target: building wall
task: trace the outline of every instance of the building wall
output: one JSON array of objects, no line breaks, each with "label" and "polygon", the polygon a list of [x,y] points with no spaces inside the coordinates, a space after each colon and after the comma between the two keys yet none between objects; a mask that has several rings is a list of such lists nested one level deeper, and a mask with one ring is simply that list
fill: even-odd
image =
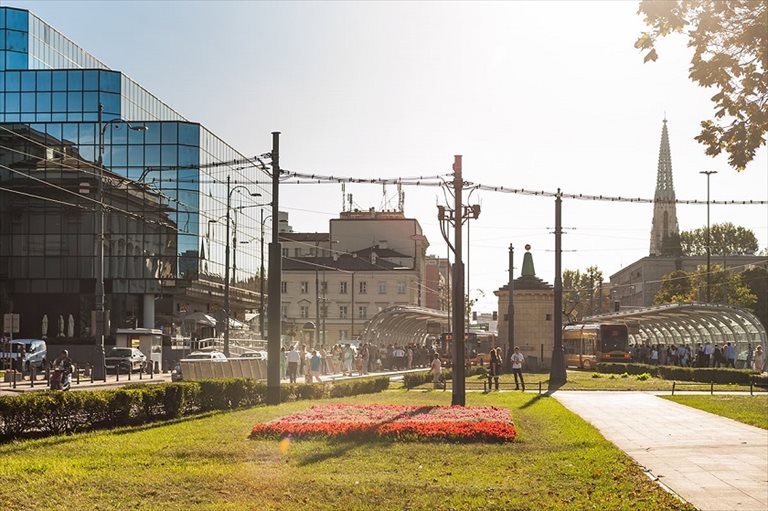
[{"label": "building wall", "polygon": [[[521,350],[531,363],[535,360],[539,364],[543,363],[547,368],[550,364],[554,340],[554,323],[553,319],[554,301],[554,292],[551,288],[547,290],[514,290],[514,342]],[[507,345],[508,339],[508,317],[509,291],[501,289],[495,292],[498,297],[499,316],[498,321],[498,338],[500,343]]]},{"label": "building wall", "polygon": [[432,309],[439,310],[447,310],[451,290],[448,288],[447,273],[449,265],[448,260],[434,256],[427,256],[426,260],[424,285],[425,291],[425,306]]},{"label": "building wall", "polygon": [[[660,289],[663,277],[676,270],[680,269],[687,272],[695,271],[699,266],[706,267],[706,256],[696,256],[692,257],[645,257],[629,265],[618,272],[610,276],[611,296],[611,302],[620,301],[620,306],[628,308],[653,305],[654,298]],[[725,256],[712,255],[710,264],[724,266],[735,271],[744,271],[749,265],[764,266],[768,265],[768,257],[743,255]],[[703,295],[699,301],[706,300]]]},{"label": "building wall", "polygon": [[[283,271],[283,278],[282,309],[283,333],[287,334],[292,331],[295,339],[309,342],[309,336],[303,336],[302,327],[307,322],[317,323],[316,302],[318,297],[321,307],[324,303],[328,307],[325,319],[325,340],[327,345],[333,344],[342,339],[350,339],[361,334],[370,319],[378,312],[389,306],[414,304],[417,279],[416,272],[397,270],[396,276],[393,271],[368,271],[354,272],[354,298],[352,293],[353,283],[352,274],[333,271],[318,270],[317,276],[319,287],[315,285],[315,271]],[[366,292],[362,294],[360,286],[363,281],[366,285]],[[322,341],[322,309],[319,339]],[[360,307],[365,307],[365,317],[360,316]],[[342,283],[346,283],[346,292],[342,293]],[[323,293],[323,282],[327,283]],[[341,309],[346,307],[346,315]]]}]

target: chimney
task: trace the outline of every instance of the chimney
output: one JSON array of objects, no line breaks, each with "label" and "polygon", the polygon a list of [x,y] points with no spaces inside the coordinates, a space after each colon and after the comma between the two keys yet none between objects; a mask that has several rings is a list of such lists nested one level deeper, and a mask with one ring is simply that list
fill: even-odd
[{"label": "chimney", "polygon": [[379,240],[377,247],[381,249],[386,249],[388,248],[388,244],[387,240]]}]

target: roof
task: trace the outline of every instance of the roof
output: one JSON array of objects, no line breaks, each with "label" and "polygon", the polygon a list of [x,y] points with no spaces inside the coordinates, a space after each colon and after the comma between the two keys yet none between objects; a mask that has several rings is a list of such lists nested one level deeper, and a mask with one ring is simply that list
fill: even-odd
[{"label": "roof", "polygon": [[281,240],[286,241],[316,241],[320,242],[325,241],[330,241],[330,233],[316,233],[288,232],[281,232],[279,236]]},{"label": "roof", "polygon": [[411,256],[401,253],[389,248],[383,248],[378,245],[374,245],[354,252],[359,257],[370,258],[370,253],[375,252],[378,258],[411,258]]},{"label": "roof", "polygon": [[320,257],[282,258],[283,271],[314,271],[315,269],[324,270],[357,271],[386,271],[401,270],[405,269],[409,270],[412,268],[406,268],[383,259],[378,259],[375,264],[365,258],[357,257],[352,254],[344,254],[335,259],[332,257]]}]

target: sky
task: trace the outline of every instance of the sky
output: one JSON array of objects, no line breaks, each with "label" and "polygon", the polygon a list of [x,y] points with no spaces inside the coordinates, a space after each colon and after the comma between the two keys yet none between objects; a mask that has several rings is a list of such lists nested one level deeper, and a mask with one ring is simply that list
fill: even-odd
[{"label": "sky", "polygon": [[[124,72],[187,118],[199,122],[247,156],[270,151],[272,131],[281,131],[281,167],[292,171],[363,178],[447,174],[457,153],[463,155],[464,178],[474,183],[566,193],[653,198],[663,118],[668,120],[676,198],[706,200],[706,177],[699,171],[717,170],[711,177],[711,200],[768,200],[768,150],[763,145],[752,163],[742,173],[729,168],[725,157],[709,158],[695,139],[700,121],[712,117],[711,89],[701,88],[688,79],[691,51],[682,35],[672,35],[658,44],[659,61],[646,64],[632,44],[644,27],[635,2],[182,2],[42,2],[1,0],[3,5],[27,8],[111,67]],[[530,244],[538,277],[554,283],[554,199],[475,191],[467,202],[481,204],[481,216],[470,225],[467,287],[480,312],[496,310],[494,291],[507,282],[508,246],[514,245],[517,277],[525,245]],[[563,269],[584,269],[595,264],[607,277],[649,253],[653,204],[563,200]],[[342,208],[341,184],[284,186],[280,203],[295,231],[322,232]],[[419,220],[430,243],[428,253],[444,256],[447,248],[438,228],[436,204],[446,202],[440,189],[405,187],[405,215]],[[754,230],[761,249],[768,247],[768,206],[710,205],[711,224],[729,221]],[[382,185],[346,185],[359,209],[396,207],[395,187],[388,187],[389,203],[383,200]],[[677,205],[680,230],[706,226],[706,205]]]}]

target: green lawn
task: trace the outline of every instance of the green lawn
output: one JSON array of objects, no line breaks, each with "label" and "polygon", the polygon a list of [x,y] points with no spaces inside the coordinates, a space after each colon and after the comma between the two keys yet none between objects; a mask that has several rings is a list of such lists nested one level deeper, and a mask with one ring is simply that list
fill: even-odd
[{"label": "green lawn", "polygon": [[768,430],[768,395],[744,396],[722,395],[718,396],[698,395],[662,396],[672,401],[736,420],[743,423],[759,427]]},{"label": "green lawn", "polygon": [[[502,393],[489,395],[469,394],[468,404],[510,407],[520,439],[512,444],[466,444],[305,440],[294,441],[285,455],[279,452],[277,440],[248,440],[251,425],[305,408],[312,403],[304,401],[218,414],[167,425],[16,442],[0,446],[0,500],[4,510],[57,509],[61,508],[111,510],[135,509],[190,510],[420,510],[577,510],[581,509],[692,510],[652,483],[629,458],[601,437],[597,431],[551,398],[527,394]],[[347,399],[342,401],[362,403],[450,404],[450,392],[393,391]]]},{"label": "green lawn", "polygon": [[[604,374],[584,371],[568,370],[567,375],[567,383],[560,389],[565,390],[621,390],[644,391],[671,391],[673,381],[657,378],[649,378],[643,381],[634,375],[628,375],[625,379],[619,375]],[[546,382],[549,378],[549,373],[525,373],[526,390],[538,390],[538,382]],[[676,390],[710,391],[710,385],[693,382],[677,382]],[[714,389],[718,391],[749,391],[749,386],[730,384],[715,384]],[[477,376],[471,376],[466,379],[468,384],[467,389],[482,389],[483,381],[488,379]],[[513,374],[503,374],[500,378],[500,382],[504,383],[501,390],[511,390],[509,384],[514,384]],[[431,383],[420,387],[425,389],[431,387]],[[547,383],[543,383],[543,391],[547,390]],[[592,377],[597,373],[600,377]]]}]

